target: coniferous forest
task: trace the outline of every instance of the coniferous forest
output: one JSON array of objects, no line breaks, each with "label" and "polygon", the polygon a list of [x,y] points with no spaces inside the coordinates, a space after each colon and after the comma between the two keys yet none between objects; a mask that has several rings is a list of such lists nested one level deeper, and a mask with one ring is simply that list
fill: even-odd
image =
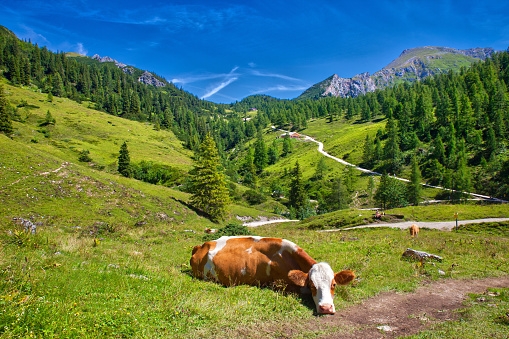
[{"label": "coniferous forest", "polygon": [[[261,95],[252,96],[231,104],[216,104],[202,100],[159,77],[167,86],[157,87],[140,83],[138,78],[142,71],[125,72],[110,62],[103,63],[86,57],[52,52],[29,41],[21,41],[4,28],[0,35],[0,66],[6,79],[14,86],[35,86],[51,100],[55,97],[65,97],[80,103],[86,102],[94,109],[127,119],[152,123],[156,129],[171,129],[189,150],[198,151],[201,143],[210,135],[217,148],[222,165],[230,182],[243,184],[253,189],[246,197],[260,201],[260,191],[272,193],[282,190],[295,192],[293,201],[301,196],[301,174],[298,162],[289,174],[293,179],[289,181],[291,187],[261,187],[270,183],[262,180],[264,168],[291,152],[291,143],[284,139],[282,149],[274,143],[265,144],[263,137],[264,130],[271,126],[292,131],[307,129],[310,119],[323,119],[325,124],[340,120],[358,124],[385,121],[385,127],[357,142],[364,144],[361,166],[383,173],[399,174],[405,166],[411,166],[422,181],[460,191],[469,191],[509,200],[509,159],[507,150],[509,127],[509,54],[505,52],[495,54],[455,73],[451,72],[427,78],[419,82],[402,84],[354,98],[325,97],[320,99],[292,100],[281,100]],[[3,99],[0,126],[5,134],[13,132],[9,121],[19,120],[16,108],[9,105]],[[334,200],[324,193],[319,200],[324,212],[348,206],[348,199]],[[346,191],[343,183],[331,179],[323,183],[323,192],[333,189],[337,192]],[[311,208],[301,201],[288,206],[302,211]],[[258,110],[252,119],[245,118],[252,107]],[[137,172],[144,172],[138,164]]]}]

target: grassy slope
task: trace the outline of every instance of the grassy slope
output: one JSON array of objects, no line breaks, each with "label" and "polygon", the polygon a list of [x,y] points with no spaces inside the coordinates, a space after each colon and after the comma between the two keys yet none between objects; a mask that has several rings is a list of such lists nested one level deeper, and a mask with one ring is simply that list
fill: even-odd
[{"label": "grassy slope", "polygon": [[[156,214],[171,207],[157,208],[144,205],[148,199],[144,199],[147,195],[156,200],[170,201],[174,199],[186,202],[189,195],[182,192],[121,177],[116,173],[118,152],[122,143],[127,141],[132,163],[144,160],[167,164],[186,172],[192,167],[191,152],[183,147],[171,131],[155,131],[152,125],[123,119],[90,109],[68,99],[54,98],[53,102],[48,102],[46,95],[34,90],[14,87],[4,84],[7,99],[14,106],[25,103],[18,111],[23,123],[13,122],[15,132],[12,140],[1,135],[0,164],[6,169],[0,179],[4,204],[0,207],[1,215],[7,220],[13,217],[27,217],[31,215],[53,215],[63,220],[69,217],[75,225],[89,224],[99,220],[106,222],[113,219],[117,225],[133,225],[134,219],[147,217],[141,211],[127,212],[119,219],[120,210],[130,210],[131,203],[147,213]],[[231,217],[235,221],[235,215],[259,216],[271,214],[247,207],[231,205]],[[40,127],[39,123],[49,110],[57,124]],[[92,164],[77,162],[81,150],[89,150]],[[211,224],[178,202],[179,210],[188,210],[197,220],[202,220],[199,224]],[[122,201],[125,191],[137,191],[130,199]],[[46,175],[41,173],[55,171],[65,163],[69,164],[60,171]]]},{"label": "grassy slope", "polygon": [[[460,54],[455,54],[442,51],[433,47],[421,47],[417,48],[414,48],[399,57],[386,66],[385,69],[396,68],[400,68],[405,67],[408,61],[413,58],[419,58],[424,61],[425,59],[432,65],[442,69],[446,69],[450,68],[455,71],[454,66],[458,63],[468,62],[468,64],[478,61],[478,59]],[[426,59],[426,57],[431,57],[433,56],[439,56],[441,59]]]},{"label": "grassy slope", "polygon": [[[33,148],[45,151],[68,161],[76,161],[81,150],[88,150],[93,161],[99,165],[105,166],[114,171],[120,145],[127,140],[130,154],[132,161],[149,160],[162,163],[167,163],[187,171],[192,165],[191,157],[192,153],[181,146],[181,142],[169,131],[155,131],[152,124],[143,124],[110,115],[87,108],[86,103],[80,105],[71,100],[63,98],[54,98],[53,102],[48,102],[46,96],[34,90],[30,90],[4,85],[8,98],[14,106],[18,106],[24,99],[30,106],[19,109],[21,117],[27,120],[23,124],[14,122],[14,126],[17,131],[13,140],[23,143],[29,144],[31,140],[38,140],[37,144],[30,144]],[[43,127],[38,127],[38,122],[43,120],[48,110],[56,120],[56,125],[44,127],[50,134],[51,138],[45,138],[41,132]]]},{"label": "grassy slope", "polygon": [[[214,225],[174,199],[187,200],[186,194],[163,187],[146,184],[76,163],[76,152],[68,146],[67,138],[80,143],[78,147],[89,147],[93,159],[115,171],[112,165],[119,141],[130,135],[130,129],[150,140],[150,136],[159,134],[147,126],[105,116],[112,123],[101,125],[96,112],[63,100],[62,106],[44,103],[44,96],[26,93],[26,100],[42,108],[31,113],[41,119],[49,106],[57,121],[50,139],[42,137],[30,117],[27,126],[15,123],[18,133],[13,140],[0,135],[0,302],[3,310],[0,314],[0,337],[78,337],[276,337],[289,327],[302,336],[311,336],[338,330],[322,326],[307,326],[317,322],[310,299],[247,286],[224,288],[214,283],[194,280],[190,275],[188,263],[193,246],[202,242],[203,228]],[[507,275],[509,271],[509,247],[506,239],[489,236],[423,230],[419,238],[412,241],[404,231],[382,229],[321,233],[306,229],[298,225],[272,225],[251,230],[256,235],[287,238],[299,244],[315,259],[328,261],[335,270],[355,269],[359,279],[350,286],[338,288],[335,302],[338,310],[385,290],[410,291],[425,280],[442,278],[435,267],[420,268],[399,258],[403,250],[409,247],[443,255],[445,260],[439,267],[450,277],[458,278]],[[305,177],[315,172],[311,164],[317,161],[316,144],[297,142],[292,158],[280,160],[278,169],[292,167],[297,158],[303,166]],[[137,155],[142,143],[133,135],[129,142],[132,159],[166,159],[164,142],[154,142],[149,154]],[[85,140],[70,126],[66,135],[62,131],[67,123],[67,112],[81,114],[79,119],[96,142]],[[22,217],[39,223],[37,236],[26,236],[11,218]],[[123,131],[116,144],[95,134],[97,130],[115,131],[120,125]],[[186,151],[171,143],[182,169],[189,165]],[[319,139],[331,133],[325,125],[310,126]],[[364,134],[360,131],[355,137],[344,139],[344,143],[353,145]],[[18,89],[9,87],[9,91],[21,99]],[[40,140],[38,144],[29,143],[34,136]],[[101,155],[109,146],[111,155]],[[145,225],[135,226],[137,221],[147,221]],[[71,105],[64,111],[59,110],[64,104]]]}]

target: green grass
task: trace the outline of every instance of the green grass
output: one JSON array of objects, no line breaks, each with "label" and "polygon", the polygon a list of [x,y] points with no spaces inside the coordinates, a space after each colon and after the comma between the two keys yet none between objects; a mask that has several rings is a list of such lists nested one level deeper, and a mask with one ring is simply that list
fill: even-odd
[{"label": "green grass", "polygon": [[386,213],[395,214],[400,214],[405,215],[405,220],[426,221],[450,221],[455,220],[454,214],[458,212],[458,220],[468,220],[488,218],[505,218],[509,217],[509,205],[505,204],[489,205],[463,204],[449,205],[437,204],[439,205],[420,206],[416,207],[410,206],[402,208],[398,208],[386,211]]},{"label": "green grass", "polygon": [[[55,97],[52,103],[47,101],[47,96],[35,90],[16,87],[3,84],[7,98],[13,106],[19,106],[23,101],[28,103],[28,107],[19,107],[18,111],[23,123],[12,122],[15,129],[14,140],[55,156],[77,162],[79,154],[82,150],[88,150],[93,163],[111,172],[116,172],[116,162],[121,144],[127,140],[131,161],[136,162],[147,160],[162,163],[169,163],[173,166],[183,170],[188,170],[192,164],[191,156],[192,152],[186,150],[172,132],[162,130],[156,131],[151,123],[141,123],[117,117],[88,108],[88,103],[79,104],[69,99]],[[56,120],[56,124],[43,127],[39,127],[39,122],[43,120],[48,110]],[[47,132],[48,138],[42,132],[44,128]]]},{"label": "green grass", "polygon": [[[15,336],[56,337],[96,337],[100,336],[121,337],[213,337],[221,333],[221,337],[274,337],[288,324],[302,331],[301,336],[311,336],[330,329],[307,329],[301,324],[313,321],[313,308],[308,299],[255,287],[243,286],[225,288],[215,283],[192,279],[188,264],[192,247],[202,242],[203,233],[186,232],[183,226],[174,230],[173,226],[149,225],[121,229],[101,234],[99,242],[94,243],[94,236],[80,229],[57,225],[40,227],[37,235],[29,235],[31,242],[15,243],[6,231],[16,231],[17,226],[8,222],[2,229],[0,266],[1,284],[0,302],[2,306],[0,335],[7,337]],[[329,233],[298,229],[293,226],[270,226],[251,230],[258,235],[283,237],[298,243],[316,260],[329,262],[335,270],[354,269],[358,277],[352,285],[338,289],[335,302],[338,313],[346,306],[355,304],[382,291],[412,291],[424,280],[441,279],[438,268],[446,272],[446,278],[475,278],[506,275],[509,271],[509,245],[506,239],[490,238],[489,234],[476,237],[468,234],[423,230],[418,239],[410,239],[406,231],[390,229],[368,229]],[[417,267],[414,263],[399,259],[407,246],[443,256],[445,261],[434,266]],[[265,333],[259,328],[269,328],[275,332]]]},{"label": "green grass", "polygon": [[[25,123],[15,123],[17,133],[13,140],[0,134],[0,337],[75,338],[120,337],[151,338],[224,337],[281,337],[289,326],[303,338],[332,333],[338,329],[308,325],[318,322],[313,315],[314,306],[309,298],[248,286],[225,288],[217,284],[194,279],[190,274],[189,261],[193,246],[203,243],[204,228],[220,228],[187,206],[188,194],[165,187],[152,185],[117,175],[112,165],[118,149],[113,141],[121,141],[133,131],[129,144],[132,158],[165,161],[183,169],[190,167],[189,153],[171,141],[172,133],[153,131],[150,126],[105,115],[63,99],[50,113],[58,120],[48,139],[38,133],[37,120],[43,118],[50,104],[45,102],[45,95],[7,86],[11,103],[23,99],[35,107]],[[337,311],[384,291],[412,291],[424,281],[443,279],[437,269],[442,269],[448,278],[474,278],[509,275],[509,243],[503,234],[493,234],[484,226],[464,232],[445,232],[423,229],[417,239],[410,239],[406,231],[394,229],[367,229],[321,233],[309,228],[308,222],[352,224],[372,212],[351,210],[338,212],[297,223],[270,225],[249,230],[256,235],[286,238],[300,245],[316,260],[329,262],[335,271],[353,268],[358,277],[353,284],[338,289],[335,301]],[[456,212],[468,218],[508,215],[502,206],[483,206],[462,210],[455,206],[427,206],[412,212],[420,220],[433,219]],[[296,158],[303,164],[316,158],[316,144],[296,142],[294,154],[268,170],[275,172],[293,168]],[[443,256],[445,261],[434,266],[417,267],[414,263],[401,260],[401,254],[408,247]],[[240,205],[232,205],[228,222],[237,222],[236,216],[270,216],[271,201],[263,211]],[[105,170],[77,162],[77,153],[68,145],[71,141],[90,148],[90,154]],[[15,216],[37,223],[37,235],[27,234],[12,220]],[[489,313],[479,315],[492,331],[499,333],[499,326],[491,322]],[[315,172],[312,165],[303,169],[306,177]],[[162,132],[164,141],[149,141]],[[411,209],[392,211],[406,216]],[[35,137],[39,138],[38,144],[30,141]],[[140,153],[146,143],[146,153]],[[72,118],[74,110],[79,119]]]}]

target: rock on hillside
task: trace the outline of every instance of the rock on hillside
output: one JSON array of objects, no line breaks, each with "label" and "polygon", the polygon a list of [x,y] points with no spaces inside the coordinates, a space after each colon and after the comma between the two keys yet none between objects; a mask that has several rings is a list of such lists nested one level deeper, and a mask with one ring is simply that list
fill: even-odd
[{"label": "rock on hillside", "polygon": [[427,46],[404,50],[399,57],[381,70],[371,75],[368,72],[360,74],[348,79],[342,78],[335,74],[327,79],[313,86],[304,92],[299,98],[316,98],[325,96],[344,97],[356,97],[364,94],[368,92],[373,92],[377,89],[392,86],[401,82],[414,82],[435,74],[446,73],[450,70],[457,71],[462,66],[467,66],[479,59],[483,60],[491,55],[495,52],[493,48],[476,48],[461,50],[445,47],[437,47]]},{"label": "rock on hillside", "polygon": [[[151,73],[145,70],[138,79],[139,82],[149,85],[152,85],[156,87],[163,87],[167,85]],[[118,61],[107,56],[101,58],[97,53],[91,58],[102,62],[113,62],[118,68],[122,69],[124,73],[132,75],[135,73],[135,69],[131,66],[126,66],[128,65],[118,62]]]},{"label": "rock on hillside", "polygon": [[166,86],[166,84],[159,80],[151,73],[147,71],[145,71],[138,79],[139,82],[149,85],[152,85],[156,87],[162,87]]}]

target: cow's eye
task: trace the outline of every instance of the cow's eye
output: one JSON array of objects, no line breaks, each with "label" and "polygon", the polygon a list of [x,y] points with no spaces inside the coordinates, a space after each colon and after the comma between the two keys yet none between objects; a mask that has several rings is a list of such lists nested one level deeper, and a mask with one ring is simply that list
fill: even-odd
[{"label": "cow's eye", "polygon": [[334,281],[332,284],[332,288],[333,290],[336,286],[336,284]]}]

